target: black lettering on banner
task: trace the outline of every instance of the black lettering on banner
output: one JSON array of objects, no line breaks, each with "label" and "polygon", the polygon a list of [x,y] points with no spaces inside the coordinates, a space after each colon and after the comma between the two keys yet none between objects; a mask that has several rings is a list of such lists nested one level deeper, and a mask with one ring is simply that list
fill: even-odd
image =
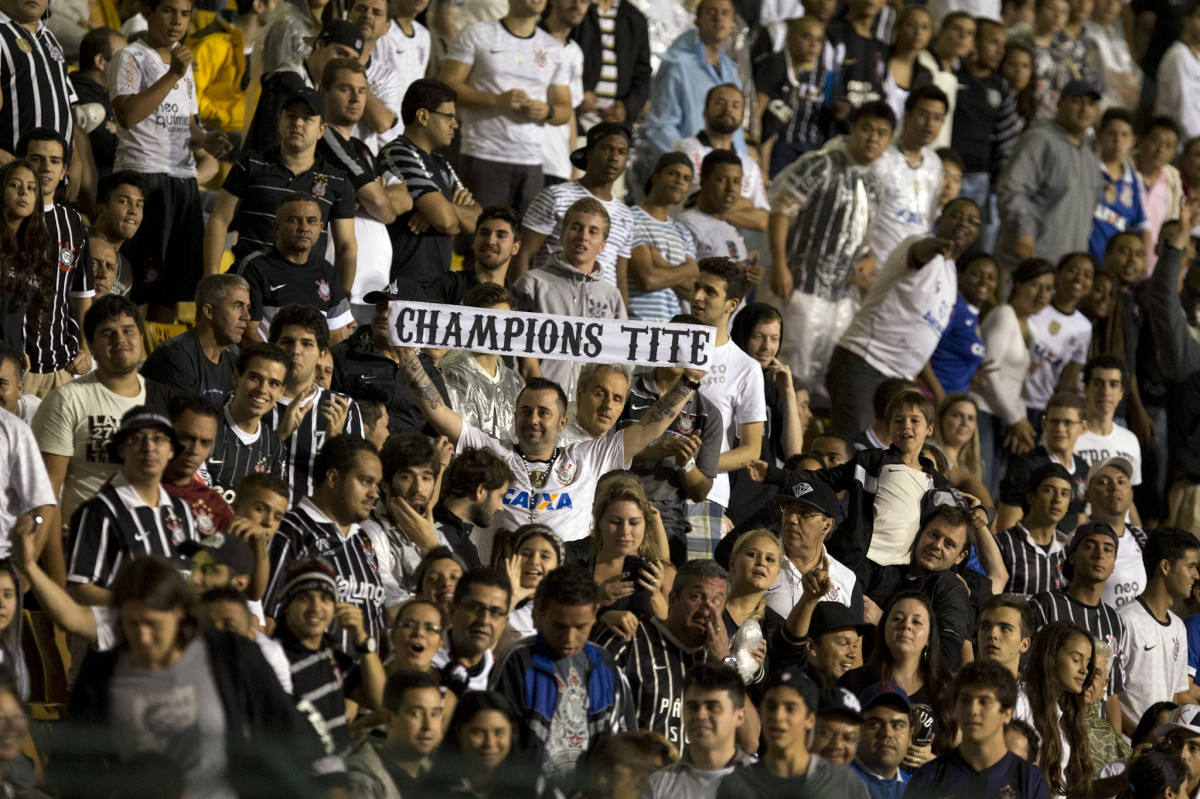
[{"label": "black lettering on banner", "polygon": [[581,347],[583,331],[583,322],[577,322],[575,323],[566,323],[563,328],[562,333],[562,349],[564,353],[576,358],[581,357]]},{"label": "black lettering on banner", "polygon": [[584,330],[584,334],[587,340],[587,345],[584,349],[583,356],[590,358],[594,357],[600,353],[602,349],[600,337],[602,330],[602,326],[596,323],[592,323],[587,325]]},{"label": "black lettering on banner", "polygon": [[692,331],[692,338],[691,357],[689,360],[697,368],[702,367],[708,364],[709,359],[706,354],[701,361],[701,358],[704,348],[711,335],[711,331]]},{"label": "black lettering on banner", "polygon": [[640,334],[647,332],[647,327],[634,327],[621,325],[621,331],[629,334],[629,341],[628,358],[631,362],[637,358],[638,338]]},{"label": "black lettering on banner", "polygon": [[496,318],[494,316],[476,315],[469,332],[466,348],[471,349],[486,347],[495,350],[497,346]]},{"label": "black lettering on banner", "polygon": [[447,315],[447,321],[442,338],[441,348],[449,348],[456,349],[461,348],[461,315],[458,311]]},{"label": "black lettering on banner", "polygon": [[523,319],[515,317],[509,317],[505,319],[504,341],[502,349],[507,352],[512,351],[513,348],[512,343],[514,339],[520,336],[525,327],[525,323]]},{"label": "black lettering on banner", "polygon": [[687,335],[687,331],[677,330],[664,330],[663,333],[671,338],[669,360],[676,363],[679,359],[680,346],[679,339]]},{"label": "black lettering on banner", "polygon": [[557,326],[553,321],[547,320],[542,324],[541,329],[538,334],[538,345],[542,352],[547,355],[554,353],[557,347],[559,340],[559,332]]},{"label": "black lettering on banner", "polygon": [[403,344],[411,344],[415,342],[412,333],[406,329],[415,315],[415,311],[411,308],[401,307],[398,312],[396,327],[398,339]]},{"label": "black lettering on banner", "polygon": [[424,346],[430,345],[435,339],[439,314],[438,310],[428,311],[425,309],[418,310],[416,325],[417,329],[416,333],[418,343]]}]

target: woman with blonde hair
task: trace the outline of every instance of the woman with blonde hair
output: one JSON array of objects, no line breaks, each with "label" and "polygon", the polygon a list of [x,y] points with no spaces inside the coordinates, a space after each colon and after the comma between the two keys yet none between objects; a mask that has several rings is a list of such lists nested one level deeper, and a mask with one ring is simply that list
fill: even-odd
[{"label": "woman with blonde hair", "polygon": [[593,528],[591,537],[568,546],[591,573],[600,590],[599,622],[624,636],[632,636],[638,622],[653,618],[665,619],[667,613],[669,592],[676,572],[666,558],[666,540],[658,514],[647,497],[638,479],[623,473],[601,478],[596,492],[593,508]]},{"label": "woman with blonde hair", "polygon": [[734,545],[729,562],[731,586],[723,614],[723,620],[730,639],[730,653],[738,662],[737,668],[743,679],[756,677],[765,660],[768,643],[776,637],[784,624],[784,618],[767,604],[767,592],[778,579],[783,557],[783,546],[779,538],[768,529],[755,529],[742,534]]},{"label": "woman with blonde hair", "polygon": [[934,438],[941,447],[949,462],[947,477],[955,488],[978,498],[986,504],[991,504],[991,497],[984,484],[984,465],[980,450],[978,415],[978,406],[974,398],[966,393],[952,393],[943,398],[938,407],[935,419]]}]

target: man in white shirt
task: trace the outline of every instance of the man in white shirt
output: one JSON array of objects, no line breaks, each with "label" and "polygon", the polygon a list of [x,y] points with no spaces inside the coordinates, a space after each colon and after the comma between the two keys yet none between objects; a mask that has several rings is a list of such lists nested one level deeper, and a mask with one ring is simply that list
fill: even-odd
[{"label": "man in white shirt", "polygon": [[899,138],[869,168],[878,176],[880,189],[879,208],[868,235],[868,244],[878,263],[884,263],[901,241],[911,236],[926,234],[931,229],[937,208],[943,172],[941,160],[929,144],[938,138],[945,121],[949,102],[945,93],[938,86],[928,85],[912,91],[905,100],[903,126]]},{"label": "man in white shirt", "polygon": [[543,186],[543,125],[562,125],[574,118],[570,104],[569,76],[561,43],[537,25],[547,0],[510,0],[508,14],[500,20],[475,23],[465,28],[451,44],[438,79],[456,92],[463,119],[461,146],[463,179],[482,207],[506,203],[523,213]]},{"label": "man in white shirt", "polygon": [[1123,399],[1129,375],[1123,360],[1118,355],[1104,354],[1089,359],[1083,369],[1084,394],[1087,426],[1076,442],[1075,453],[1093,464],[1113,457],[1123,459],[1131,465],[1129,478],[1133,486],[1141,485],[1141,452],[1139,440],[1131,431],[1114,423],[1115,414]]},{"label": "man in white shirt", "polygon": [[22,516],[30,515],[40,535],[49,533],[52,511],[57,502],[38,448],[38,443],[28,424],[12,413],[0,407],[0,462],[8,464],[8,472],[5,482],[5,490],[0,493],[0,551],[6,558],[10,549],[10,533]]},{"label": "man in white shirt", "polygon": [[1143,529],[1127,522],[1133,502],[1132,476],[1134,472],[1131,462],[1122,457],[1108,457],[1093,462],[1088,472],[1086,502],[1091,506],[1089,520],[1107,523],[1116,532],[1119,542],[1113,573],[1105,583],[1101,601],[1119,610],[1134,601],[1147,587],[1147,574],[1143,559],[1143,552],[1148,536]]},{"label": "man in white shirt", "polygon": [[934,352],[954,310],[957,296],[956,261],[976,240],[982,221],[979,207],[967,197],[952,199],[938,219],[934,237],[909,238],[896,247],[874,281],[864,303],[834,349],[826,379],[832,406],[834,430],[857,431],[870,427],[873,421],[872,392],[888,378],[914,379]]},{"label": "man in white shirt", "polygon": [[[696,256],[698,260],[713,257],[727,257],[733,261],[750,265],[749,253],[740,230],[725,217],[741,200],[743,173],[740,157],[733,150],[713,150],[704,158],[700,168],[700,190],[695,197],[695,205],[677,217],[694,234],[696,241]],[[755,274],[750,282],[755,285],[761,277],[761,269],[755,266]]]},{"label": "man in white shirt", "polygon": [[365,66],[368,90],[365,96],[365,108],[353,134],[364,141],[374,153],[401,133],[400,112],[405,88],[389,64],[375,57],[377,46],[391,26],[388,16],[388,0],[354,0],[346,14],[347,21],[358,26],[362,35],[363,45],[359,60]]},{"label": "man in white shirt", "polygon": [[[412,82],[426,76],[431,53],[431,37],[429,29],[415,19],[429,6],[429,0],[392,0],[390,7],[393,16],[391,22],[376,44],[372,58],[395,75],[399,84],[400,98],[404,96]],[[397,126],[397,133],[403,132],[403,124]]]},{"label": "man in white shirt", "polygon": [[[700,189],[701,169],[704,158],[715,149],[735,151],[734,136],[742,126],[744,95],[739,87],[729,82],[712,88],[707,92],[703,114],[705,127],[695,135],[681,140],[675,146],[675,150],[689,155],[693,166],[692,193]],[[743,171],[741,195],[737,203],[723,218],[740,228],[762,231],[766,230],[770,208],[762,173],[757,161],[747,153],[738,152]]]},{"label": "man in white shirt", "polygon": [[833,530],[841,507],[835,492],[823,483],[797,483],[790,494],[782,493],[776,497],[781,513],[779,533],[784,555],[777,580],[767,593],[767,605],[787,619],[804,594],[803,579],[808,572],[819,570],[827,574],[828,590],[818,601],[844,605],[854,619],[863,617],[863,589],[854,572],[829,555],[823,543]]},{"label": "man in white shirt", "polygon": [[[716,477],[706,501],[701,503],[687,502],[686,511],[693,530],[688,534],[689,558],[711,557],[722,536],[724,510],[729,504],[730,490],[728,473],[742,468],[760,456],[764,424],[767,417],[762,369],[759,364],[734,344],[728,334],[729,319],[740,304],[747,285],[745,271],[728,257],[712,257],[699,260],[699,272],[691,301],[692,313],[705,324],[716,328],[716,348],[711,369],[701,383],[699,392],[720,411],[725,427]],[[726,152],[714,151],[709,158]]]},{"label": "man in white shirt", "polygon": [[1183,130],[1186,138],[1200,136],[1200,97],[1194,89],[1200,82],[1200,5],[1191,2],[1186,8],[1179,39],[1167,50],[1160,63],[1157,74],[1155,115],[1165,115],[1175,120]]},{"label": "man in white shirt", "polygon": [[688,671],[683,687],[683,724],[688,743],[680,760],[652,774],[642,794],[646,799],[715,799],[720,779],[752,761],[751,757],[737,749],[736,733],[745,721],[747,696],[740,677],[730,666],[700,661]]},{"label": "man in white shirt", "polygon": [[1200,541],[1190,532],[1173,528],[1160,528],[1148,541],[1143,553],[1148,579],[1145,593],[1119,611],[1128,631],[1128,647],[1124,654],[1127,678],[1124,691],[1120,696],[1123,733],[1132,736],[1142,715],[1156,701],[1173,701],[1182,704],[1194,701],[1189,690],[1187,636],[1183,620],[1170,610],[1172,604],[1190,596],[1192,586],[1199,578],[1196,565],[1200,559]]}]

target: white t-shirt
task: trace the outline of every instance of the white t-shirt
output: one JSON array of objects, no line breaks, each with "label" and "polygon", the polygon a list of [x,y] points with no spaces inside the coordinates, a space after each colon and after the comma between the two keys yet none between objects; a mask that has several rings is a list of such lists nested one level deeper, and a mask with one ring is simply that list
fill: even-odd
[{"label": "white t-shirt", "polygon": [[[458,440],[457,453],[469,447],[490,449],[507,463],[514,476],[503,502],[503,506],[488,529],[476,528],[472,535],[485,563],[490,559],[494,532],[499,529],[513,530],[526,523],[546,524],[556,531],[564,542],[589,537],[592,524],[592,508],[596,483],[602,475],[615,469],[629,468],[624,449],[624,435],[616,431],[604,438],[580,442],[560,447],[557,459],[549,466],[535,462],[527,463],[520,453],[474,427],[464,424]],[[530,470],[546,470],[545,484],[539,489],[533,489],[529,474]]]},{"label": "white t-shirt", "polygon": [[0,494],[0,531],[4,531],[0,544],[0,557],[8,557],[10,548],[8,532],[14,527],[19,517],[41,506],[55,506],[58,500],[51,488],[35,435],[27,424],[18,417],[6,410],[0,409],[0,461],[6,464],[5,488]]},{"label": "white t-shirt", "polygon": [[[475,90],[494,94],[521,88],[533,99],[546,103],[550,86],[569,86],[569,76],[562,45],[547,32],[539,28],[529,38],[520,38],[508,32],[501,20],[474,23],[465,28],[448,47],[447,59],[472,66],[466,83]],[[528,121],[516,111],[461,108],[461,151],[463,155],[500,163],[534,165],[542,164],[545,139],[543,123]]]},{"label": "white t-shirt", "polygon": [[677,218],[691,230],[696,240],[696,256],[698,260],[709,257],[718,256],[728,257],[737,262],[745,260],[748,253],[747,247],[739,229],[727,222],[716,218],[694,207],[680,214]]},{"label": "white t-shirt", "polygon": [[[751,199],[755,208],[765,210],[770,209],[761,169],[756,161],[746,153],[738,152],[742,164],[743,174],[741,193],[742,197]],[[714,148],[704,143],[697,136],[683,139],[676,144],[675,150],[684,153],[690,157],[693,163],[693,175],[690,193],[696,193],[700,187],[700,173],[703,160]]]},{"label": "white t-shirt", "polygon": [[[766,421],[767,417],[762,369],[759,364],[729,340],[724,344],[715,348],[713,362],[705,377],[701,381],[700,394],[715,405],[724,423],[725,434],[722,438],[720,452],[725,453],[735,448],[739,425]],[[722,472],[715,477],[707,499],[728,508],[730,491],[728,473]]]},{"label": "white t-shirt", "polygon": [[[383,146],[400,135],[404,129],[400,117],[401,105],[406,87],[402,85],[401,81],[390,65],[375,57],[379,50],[378,43],[366,70],[369,91],[389,110],[396,115],[396,122],[392,127],[381,133],[377,133],[362,120],[353,128],[353,136],[362,140],[370,149],[372,153],[378,153]],[[393,22],[391,27],[398,27]]]},{"label": "white t-shirt", "polygon": [[[781,563],[780,572],[775,583],[766,593],[767,605],[786,619],[801,597],[803,592],[802,580],[803,576],[790,559],[784,557]],[[823,556],[828,562],[828,572],[831,582],[831,590],[820,600],[840,603],[850,608],[856,583],[856,576],[854,572],[829,555],[823,548]]]},{"label": "white t-shirt", "polygon": [[[392,19],[387,31],[377,42],[371,57],[373,62],[378,61],[392,72],[398,83],[398,91],[401,99],[415,80],[425,77],[431,55],[431,36],[429,30],[416,20],[412,21],[413,33],[411,37],[405,34],[396,20]],[[403,132],[403,121],[397,124],[397,132]],[[398,106],[394,111],[399,112]]]},{"label": "white t-shirt", "polygon": [[840,345],[863,358],[871,366],[889,377],[912,379],[919,373],[935,350],[954,310],[957,298],[957,273],[954,261],[939,255],[918,269],[909,268],[908,249],[925,236],[908,237],[895,248],[877,276],[862,306],[839,341]]},{"label": "white t-shirt", "polygon": [[1189,684],[1187,669],[1188,654],[1186,629],[1180,617],[1168,611],[1168,620],[1165,624],[1154,618],[1141,600],[1135,600],[1121,608],[1119,613],[1126,626],[1128,634],[1128,650],[1123,654],[1126,677],[1124,692],[1119,695],[1123,718],[1139,719],[1148,707],[1158,701],[1170,701],[1174,694],[1187,689]]},{"label": "white t-shirt", "polygon": [[883,155],[872,163],[870,168],[877,176],[879,183],[879,208],[868,234],[868,243],[878,262],[884,262],[903,240],[911,236],[928,235],[935,217],[942,179],[943,170],[940,158],[930,147],[923,147],[921,151],[921,164],[915,168],[909,165],[906,156],[894,143]]},{"label": "white t-shirt", "polygon": [[1090,465],[1109,457],[1118,456],[1128,459],[1133,467],[1132,485],[1139,485],[1142,481],[1141,467],[1142,461],[1140,443],[1135,435],[1127,429],[1115,424],[1109,435],[1101,435],[1089,429],[1080,435],[1075,446],[1074,454],[1087,460]]},{"label": "white t-shirt", "polygon": [[1142,557],[1142,548],[1133,534],[1126,528],[1119,541],[1113,573],[1105,583],[1102,595],[1102,601],[1118,610],[1134,601],[1147,587],[1147,576]]},{"label": "white t-shirt", "polygon": [[878,478],[878,485],[874,504],[875,512],[874,530],[870,547],[867,554],[869,560],[883,566],[908,564],[911,559],[913,543],[919,530],[921,499],[925,493],[933,488],[932,477],[923,471],[906,465],[889,463],[882,466]]},{"label": "white t-shirt", "polygon": [[[1092,324],[1078,309],[1069,316],[1057,310],[1052,304],[1048,304],[1043,310],[1027,319],[1032,341],[1030,348],[1033,367],[1025,381],[1023,394],[1027,407],[1035,409],[1044,409],[1056,389],[1060,377],[1065,367],[1073,361],[1082,364],[1086,361],[1092,333]],[[1073,392],[1076,387],[1064,387]]]},{"label": "white t-shirt", "polygon": [[[192,178],[196,176],[195,161],[190,148],[190,118],[199,113],[195,82],[191,66],[150,115],[130,129],[118,126],[117,134],[119,142],[113,171],[131,170],[141,173],[161,173],[178,178]],[[108,71],[112,99],[137,94],[147,89],[168,73],[169,66],[156,51],[142,40],[130,44],[115,54]]]},{"label": "white t-shirt", "polygon": [[146,404],[145,381],[139,376],[140,392],[134,397],[120,396],[104,387],[94,371],[51,391],[39,408],[31,425],[41,452],[70,457],[62,494],[61,509],[64,526],[78,506],[95,495],[107,480],[119,471],[120,465],[110,456],[108,444],[125,412],[136,406]]},{"label": "white t-shirt", "polygon": [[[572,179],[574,168],[570,161],[570,154],[575,148],[577,138],[574,124],[569,124],[558,126],[550,126],[545,129],[545,146],[543,163],[543,174],[566,180]],[[567,72],[572,108],[576,108],[583,102],[584,94],[582,75],[584,64],[584,55],[578,44],[573,40],[569,40],[563,47],[563,57]]]}]

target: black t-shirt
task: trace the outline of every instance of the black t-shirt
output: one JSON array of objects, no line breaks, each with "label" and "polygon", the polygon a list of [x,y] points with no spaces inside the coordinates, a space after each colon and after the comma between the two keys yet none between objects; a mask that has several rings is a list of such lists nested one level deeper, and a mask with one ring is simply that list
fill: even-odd
[{"label": "black t-shirt", "polygon": [[[103,107],[106,113],[105,122],[115,124],[115,118],[108,90],[100,84],[77,73],[71,74],[70,79],[78,98],[74,106],[97,104]],[[109,129],[105,124],[100,124],[88,136],[96,166],[100,175],[110,174],[114,163],[118,142],[117,134]]]},{"label": "black t-shirt", "polygon": [[833,94],[834,100],[847,100],[853,109],[870,102],[881,99],[885,96],[884,84],[887,66],[886,45],[878,39],[862,37],[847,20],[837,20],[829,24],[827,35],[831,42],[844,47],[844,58],[841,65],[841,71]]},{"label": "black t-shirt", "polygon": [[329,163],[337,166],[343,170],[356,191],[366,185],[376,180],[378,171],[375,158],[370,149],[362,140],[352,137],[348,139],[343,138],[331,125],[326,130],[322,138],[317,145],[317,153]]},{"label": "black t-shirt", "polygon": [[427,194],[438,192],[449,201],[453,200],[455,191],[463,185],[449,163],[441,154],[426,152],[402,134],[386,145],[379,153],[379,167],[381,174],[399,179],[406,185],[414,203],[413,209],[397,219],[387,228],[393,244],[392,279],[402,277],[423,285],[428,285],[450,271],[452,252],[452,238],[430,227],[420,234],[414,233],[408,226],[413,214],[419,211],[418,202]]},{"label": "black t-shirt", "polygon": [[158,382],[178,394],[187,396],[198,395],[203,396],[218,406],[223,404],[224,396],[231,388],[237,352],[235,344],[222,351],[218,363],[212,363],[204,353],[197,332],[193,329],[162,342],[147,359],[140,370],[145,378]]},{"label": "black t-shirt", "polygon": [[297,264],[285,258],[276,247],[248,255],[230,270],[248,281],[251,305],[250,314],[252,319],[261,321],[266,327],[281,307],[293,304],[313,307],[323,312],[326,316],[330,329],[340,328],[351,321],[349,301],[334,268],[324,257],[324,250],[312,249],[305,264]]}]

